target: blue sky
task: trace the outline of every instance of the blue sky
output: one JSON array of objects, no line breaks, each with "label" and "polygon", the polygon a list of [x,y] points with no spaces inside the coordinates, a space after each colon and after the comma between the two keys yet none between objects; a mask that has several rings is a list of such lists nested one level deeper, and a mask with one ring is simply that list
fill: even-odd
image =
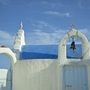
[{"label": "blue sky", "polygon": [[[13,40],[14,42],[15,35],[18,30],[20,26],[20,23],[22,20],[24,27],[26,39],[26,43],[29,44],[33,45],[38,44],[58,44],[59,41],[64,34],[69,30],[71,25],[74,24],[78,30],[79,30],[85,34],[90,41],[90,32],[89,34],[90,26],[90,0],[0,0],[0,44],[11,45],[13,45]],[[10,63],[11,62],[5,61],[8,58],[3,56],[1,57],[0,55],[2,62],[0,65],[1,68],[5,66],[7,67]]]},{"label": "blue sky", "polygon": [[58,42],[65,33],[69,30],[71,25],[74,24],[78,30],[79,30],[85,34],[88,38],[90,41],[90,36],[89,32],[90,26],[90,0],[0,0],[0,44],[10,45],[14,45],[13,44],[14,37],[20,26],[20,23],[22,20],[24,27],[26,39],[26,43],[29,44],[57,44]]}]

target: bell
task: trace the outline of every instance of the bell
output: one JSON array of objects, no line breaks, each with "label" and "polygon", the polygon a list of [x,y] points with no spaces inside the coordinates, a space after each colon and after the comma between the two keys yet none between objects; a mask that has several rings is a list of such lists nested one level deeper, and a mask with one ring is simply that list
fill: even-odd
[{"label": "bell", "polygon": [[74,50],[73,51],[76,49],[75,42],[76,41],[72,41],[70,48]]}]

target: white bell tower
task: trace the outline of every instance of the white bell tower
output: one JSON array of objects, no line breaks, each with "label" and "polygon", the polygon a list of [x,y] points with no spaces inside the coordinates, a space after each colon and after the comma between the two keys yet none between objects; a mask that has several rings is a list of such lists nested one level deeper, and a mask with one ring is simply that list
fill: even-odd
[{"label": "white bell tower", "polygon": [[21,51],[21,49],[24,44],[25,46],[25,38],[24,34],[23,25],[21,21],[20,28],[17,33],[15,38],[14,45],[14,50],[17,51],[17,49],[20,53]]}]

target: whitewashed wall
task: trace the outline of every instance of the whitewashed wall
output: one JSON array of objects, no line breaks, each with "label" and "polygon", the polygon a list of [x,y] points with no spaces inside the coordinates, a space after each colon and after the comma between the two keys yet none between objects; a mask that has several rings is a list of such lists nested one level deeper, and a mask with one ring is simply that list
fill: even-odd
[{"label": "whitewashed wall", "polygon": [[11,85],[12,81],[11,71],[7,69],[0,69],[0,90],[12,90],[12,85],[11,87],[12,83]]},{"label": "whitewashed wall", "polygon": [[5,90],[6,86],[7,74],[8,70],[4,69],[0,69],[0,90]]},{"label": "whitewashed wall", "polygon": [[56,86],[58,85],[57,80],[58,79],[57,76],[57,63],[56,61],[48,60],[49,61],[45,60],[47,61],[42,60],[44,61],[36,60],[38,61],[34,60],[36,61],[32,60],[33,61],[28,60],[30,61],[17,61],[17,63],[15,65],[13,73],[13,90],[57,90],[58,87]]}]

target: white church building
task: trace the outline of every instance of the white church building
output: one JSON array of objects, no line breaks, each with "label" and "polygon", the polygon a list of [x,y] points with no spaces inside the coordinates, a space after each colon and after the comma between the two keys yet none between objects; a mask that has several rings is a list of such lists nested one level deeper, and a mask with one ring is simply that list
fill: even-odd
[{"label": "white church building", "polygon": [[[23,26],[21,23],[21,26],[16,35],[14,42],[13,50],[7,47],[3,46],[0,47],[0,54],[3,54],[9,57],[11,66],[8,70],[6,69],[0,69],[0,90],[90,90],[90,44],[86,36],[78,30],[73,27],[72,27],[70,31],[65,34],[60,41],[58,45],[26,45],[25,40]],[[73,41],[71,43],[74,41],[74,46],[73,48],[71,44],[68,45],[66,44],[71,37]],[[81,41],[80,45],[75,41],[77,38]]]}]

